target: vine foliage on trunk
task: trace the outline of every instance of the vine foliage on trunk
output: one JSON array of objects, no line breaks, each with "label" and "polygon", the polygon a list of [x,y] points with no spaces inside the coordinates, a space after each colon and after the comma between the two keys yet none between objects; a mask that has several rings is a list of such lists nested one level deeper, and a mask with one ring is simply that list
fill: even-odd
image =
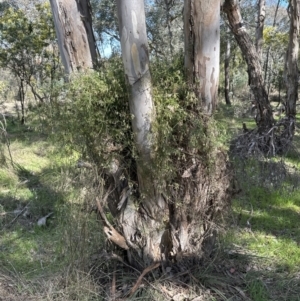
[{"label": "vine foliage on trunk", "polygon": [[[110,212],[114,212],[116,227],[125,238],[128,248],[129,262],[141,268],[150,264],[154,261],[188,262],[191,257],[200,259],[211,252],[216,233],[220,225],[218,221],[224,209],[228,206],[230,197],[232,193],[232,177],[226,154],[210,145],[210,138],[206,137],[205,125],[200,129],[199,124],[207,122],[206,117],[201,117],[201,121],[197,124],[191,120],[197,116],[189,112],[191,116],[186,119],[185,130],[190,129],[190,135],[185,131],[181,132],[179,127],[173,131],[172,136],[157,137],[160,142],[167,139],[174,139],[169,146],[174,150],[166,156],[159,157],[162,152],[167,151],[165,145],[159,144],[158,149],[156,166],[149,172],[158,176],[151,182],[158,196],[156,207],[149,209],[145,204],[148,195],[141,195],[139,190],[138,182],[131,179],[128,170],[133,169],[127,166],[125,161],[118,163],[119,168],[107,177],[112,193],[107,203],[102,205],[110,208]],[[193,145],[192,139],[196,138],[206,142]]]},{"label": "vine foliage on trunk", "polygon": [[[204,117],[203,112],[210,115],[215,108],[219,71],[219,2],[211,1],[188,1],[191,11],[187,10],[195,22],[188,27],[196,36],[194,41],[196,49],[193,54],[192,70],[186,68],[199,83],[195,85],[194,98],[189,99],[187,91],[182,91],[184,98],[178,98],[177,93],[171,92],[171,97],[167,94],[162,97],[163,105],[153,102],[146,30],[143,1],[117,1],[123,63],[130,93],[129,100],[134,140],[135,158],[135,183],[131,185],[121,180],[131,178],[120,161],[112,178],[116,193],[110,202],[110,210],[115,213],[116,222],[127,244],[129,261],[138,266],[148,265],[155,261],[179,260],[186,255],[201,255],[204,246],[214,235],[214,218],[228,199],[230,183],[226,158],[221,152],[216,153],[212,147],[208,120]],[[165,83],[170,83],[170,74],[165,77]],[[201,26],[201,33],[194,29]],[[216,10],[212,9],[212,4],[216,5]],[[201,45],[199,40],[206,38]],[[197,12],[202,14],[197,19]]]},{"label": "vine foliage on trunk", "polygon": [[[152,195],[157,195],[156,203],[149,203],[148,195],[141,189],[137,166],[142,158],[137,156],[134,136],[130,133],[132,120],[126,104],[128,100],[124,95],[126,90],[120,64],[112,61],[107,64],[104,72],[99,74],[93,73],[84,74],[70,83],[71,87],[65,98],[73,101],[67,101],[60,107],[62,122],[57,125],[61,133],[67,133],[60,140],[65,145],[70,145],[78,151],[85,154],[84,160],[92,161],[105,183],[105,197],[99,200],[105,216],[103,227],[108,239],[119,249],[124,250],[132,264],[141,269],[155,261],[167,261],[189,263],[191,258],[199,259],[212,250],[212,243],[220,224],[220,217],[230,200],[232,178],[226,154],[218,148],[214,121],[199,111],[198,101],[183,82],[184,75],[181,57],[172,64],[153,66],[154,94],[156,113],[156,119],[151,129],[156,142],[152,145],[156,152],[152,158],[152,166],[147,169],[148,181],[147,186],[153,189]],[[82,139],[86,139],[86,144],[82,145]]]},{"label": "vine foliage on trunk", "polygon": [[[208,10],[214,21],[216,45],[212,46],[209,38],[206,42],[215,53],[209,60],[205,52],[197,61],[197,77],[202,83],[202,106],[197,97],[185,86],[182,68],[160,75],[153,97],[143,0],[118,0],[117,4],[123,63],[129,93],[123,90],[123,82],[117,82],[120,74],[116,74],[111,78],[113,71],[104,68],[99,74],[86,72],[72,77],[69,101],[64,102],[66,120],[73,120],[75,126],[66,128],[66,138],[70,138],[71,143],[84,139],[86,143],[84,150],[86,156],[97,164],[105,182],[107,191],[106,197],[97,203],[104,223],[104,231],[108,239],[127,252],[128,259],[134,265],[140,267],[148,266],[156,261],[181,261],[186,258],[194,257],[199,258],[204,253],[210,253],[216,228],[215,222],[228,202],[230,194],[231,178],[226,155],[211,143],[215,140],[212,122],[208,116],[215,108],[219,70],[219,20],[216,14],[204,0],[199,7]],[[64,5],[54,10],[54,16],[65,16],[66,18],[57,18],[60,37],[65,38],[65,20],[70,25],[73,33],[77,33],[75,25],[71,26],[69,13]],[[84,65],[76,64],[75,69],[66,67],[67,72],[92,67],[93,58],[88,51],[86,59],[78,60]],[[68,35],[68,45],[74,45],[75,35]],[[124,105],[129,102],[130,112],[123,113]],[[74,0],[64,0],[65,4],[75,4]],[[79,17],[79,29],[84,27]],[[127,135],[131,123],[132,133]],[[70,137],[70,130],[76,138]],[[204,32],[211,26],[203,27]],[[59,2],[52,0],[52,5]],[[81,0],[77,3],[88,3]]]}]

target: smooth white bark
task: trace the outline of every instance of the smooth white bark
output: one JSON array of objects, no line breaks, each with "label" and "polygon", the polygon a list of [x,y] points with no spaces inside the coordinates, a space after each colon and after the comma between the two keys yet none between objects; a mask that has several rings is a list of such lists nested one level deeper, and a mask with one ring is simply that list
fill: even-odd
[{"label": "smooth white bark", "polygon": [[118,0],[117,4],[120,35],[121,39],[122,57],[126,76],[130,89],[130,111],[133,117],[132,122],[133,131],[136,139],[136,144],[142,158],[147,161],[150,159],[151,145],[151,126],[154,116],[154,107],[151,92],[151,77],[149,69],[149,57],[144,8],[144,2],[141,0]]}]

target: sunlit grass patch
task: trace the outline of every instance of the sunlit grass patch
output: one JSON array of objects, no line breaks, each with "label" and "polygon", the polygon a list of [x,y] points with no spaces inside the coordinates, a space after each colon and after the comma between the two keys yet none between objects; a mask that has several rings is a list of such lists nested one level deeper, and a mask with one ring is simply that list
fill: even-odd
[{"label": "sunlit grass patch", "polygon": [[17,183],[18,182],[18,178],[11,169],[5,167],[1,167],[3,168],[0,168],[0,189],[5,191],[10,188],[14,187]]},{"label": "sunlit grass patch", "polygon": [[62,234],[61,229],[58,229],[52,226],[45,228],[39,228],[35,226],[30,229],[26,229],[19,227],[10,231],[9,230],[0,238],[1,245],[0,262],[1,264],[0,273],[4,273],[17,276],[24,281],[39,279],[39,277],[45,277],[57,273],[61,273],[70,262],[67,254],[61,253],[62,247]]},{"label": "sunlit grass patch", "polygon": [[[32,130],[24,132],[24,127],[16,124],[10,126],[10,147],[13,163],[10,162],[7,145],[2,148],[6,159],[6,164],[0,167],[0,263],[0,273],[19,275],[23,280],[36,279],[39,275],[52,274],[73,267],[78,268],[79,264],[87,266],[90,254],[95,251],[95,245],[101,247],[103,239],[96,216],[87,206],[86,201],[81,194],[82,183],[78,184],[78,180],[84,180],[85,175],[81,175],[82,171],[75,166],[79,154],[66,152],[47,139]],[[45,227],[37,227],[37,220],[50,212],[54,212]],[[29,210],[28,215],[24,216],[22,210],[27,206]],[[88,185],[92,184],[89,176]]]},{"label": "sunlit grass patch", "polygon": [[42,168],[43,168],[49,164],[49,159],[43,155],[43,156],[38,154],[42,151],[44,152],[47,147],[46,143],[42,142],[35,142],[31,145],[27,145],[25,144],[21,141],[14,141],[11,145],[11,151],[13,159],[13,162],[20,165],[24,168],[29,170],[32,172],[38,172],[42,170]]},{"label": "sunlit grass patch", "polygon": [[283,189],[277,191],[271,192],[267,189],[261,188],[250,188],[246,196],[235,200],[232,207],[238,218],[241,231],[235,232],[232,238],[236,243],[246,246],[249,250],[253,251],[258,255],[272,259],[272,265],[287,269],[292,272],[299,270],[300,262],[300,230],[299,226],[300,214],[300,195],[299,191],[290,192]]},{"label": "sunlit grass patch", "polygon": [[269,269],[275,272],[280,272],[284,271],[293,272],[299,271],[300,261],[300,249],[295,240],[282,237],[278,237],[259,231],[249,231],[246,230],[239,233],[234,233],[231,237],[231,242],[242,246],[253,252],[260,257],[265,258],[265,263],[269,265]]}]

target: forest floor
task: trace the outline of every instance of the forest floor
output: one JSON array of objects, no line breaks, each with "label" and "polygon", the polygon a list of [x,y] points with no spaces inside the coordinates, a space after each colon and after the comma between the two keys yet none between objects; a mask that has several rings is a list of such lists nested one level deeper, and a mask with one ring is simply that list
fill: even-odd
[{"label": "forest floor", "polygon": [[[7,124],[2,130],[7,136],[2,135],[2,143],[0,149],[0,301],[38,301],[45,300],[68,301],[117,300],[119,292],[133,286],[140,274],[120,262],[109,261],[103,251],[107,243],[102,234],[101,225],[95,212],[94,175],[92,170],[77,167],[78,155],[65,152],[43,133],[43,129],[37,126],[37,121],[29,118],[26,125],[20,125],[15,115],[6,117]],[[135,294],[129,300],[142,300],[207,301],[211,300],[300,301],[300,137],[298,132],[295,137],[294,147],[282,158],[244,158],[230,157],[235,169],[238,192],[232,201],[232,206],[221,227],[221,232],[213,256],[206,259],[202,266],[192,267],[182,275],[151,273],[139,287]],[[242,122],[246,122],[248,128],[255,127],[253,118],[246,116],[242,118],[237,106],[229,108],[221,108],[216,117],[224,146],[229,149],[229,139],[242,131]],[[46,226],[38,227],[38,220],[50,213],[54,213],[48,218]]]}]

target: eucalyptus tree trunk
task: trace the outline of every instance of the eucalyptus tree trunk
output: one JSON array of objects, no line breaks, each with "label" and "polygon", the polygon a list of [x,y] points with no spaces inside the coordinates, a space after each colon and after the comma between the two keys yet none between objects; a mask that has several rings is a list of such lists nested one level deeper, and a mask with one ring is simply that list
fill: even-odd
[{"label": "eucalyptus tree trunk", "polygon": [[256,122],[259,130],[262,131],[271,127],[274,123],[274,121],[271,107],[268,99],[268,95],[264,86],[264,82],[261,67],[260,60],[254,45],[248,33],[247,32],[242,19],[239,6],[239,0],[225,0],[223,6],[223,10],[226,14],[229,22],[230,28],[241,50],[248,67],[248,71],[249,83],[251,89],[254,96],[255,104],[257,107],[257,111]]},{"label": "eucalyptus tree trunk", "polygon": [[[229,93],[230,91],[230,66],[231,48],[231,42],[230,38],[227,33],[226,48],[224,64],[225,80],[224,78],[225,92],[225,100],[226,104],[230,106],[231,104]],[[227,31],[228,33],[229,29],[229,27]]]},{"label": "eucalyptus tree trunk", "polygon": [[[130,186],[119,189],[121,181],[117,171],[114,176],[114,185],[120,193],[116,194],[116,209],[112,210],[112,201],[109,206],[111,211],[119,212],[115,215],[121,236],[114,231],[106,231],[108,238],[127,251],[129,261],[133,264],[142,267],[150,264],[154,261],[166,261],[171,260],[179,262],[188,256],[195,258],[200,258],[205,248],[211,250],[209,243],[214,235],[213,219],[228,200],[230,181],[231,177],[228,173],[226,157],[225,153],[220,153],[213,164],[217,165],[208,172],[208,162],[201,155],[201,150],[188,148],[184,156],[179,156],[178,161],[170,163],[180,167],[171,180],[161,179],[158,184],[159,175],[154,174],[154,165],[157,154],[155,150],[155,135],[152,128],[155,116],[154,106],[151,94],[151,78],[149,68],[148,48],[143,0],[117,0],[117,5],[123,64],[130,92],[129,98],[133,132],[137,151],[136,164],[138,186],[135,193],[130,194]],[[198,64],[205,63],[200,69],[205,79],[205,65],[210,78],[210,84],[205,91],[210,95],[216,94],[215,89],[217,85],[213,85],[218,77],[218,69],[209,63],[210,57],[214,62],[218,61],[214,56],[204,57],[212,46],[208,45],[207,49],[203,46],[203,56],[198,58]],[[213,32],[216,39],[220,34],[211,29],[205,34],[208,38]],[[214,52],[218,52],[218,43],[215,43]],[[208,111],[212,110],[213,105],[211,103]],[[207,4],[203,4],[203,8],[208,8]],[[189,148],[189,144],[182,146]],[[212,11],[211,17],[215,16]],[[208,44],[211,39],[207,38]]]},{"label": "eucalyptus tree trunk", "polygon": [[96,65],[98,53],[92,27],[91,7],[89,0],[50,0],[54,22],[60,53],[66,74],[71,74],[71,73],[87,69],[91,69]]},{"label": "eucalyptus tree trunk", "polygon": [[204,111],[209,114],[212,114],[217,104],[217,100],[219,77],[219,63],[220,41],[220,0],[208,0],[204,1],[194,0],[184,0],[184,20],[185,54],[185,66],[188,82],[193,87],[197,97]]},{"label": "eucalyptus tree trunk", "polygon": [[[134,251],[136,251],[139,259],[145,264],[161,260],[161,244],[162,236],[165,230],[161,221],[167,218],[167,205],[164,199],[160,194],[156,192],[156,185],[152,171],[153,140],[151,129],[155,116],[155,111],[152,98],[151,77],[149,67],[149,54],[145,19],[144,0],[117,0],[117,6],[122,54],[125,73],[130,92],[129,102],[130,110],[132,117],[132,125],[135,141],[136,148],[138,152],[137,165],[138,187],[141,198],[139,205],[135,204],[133,197],[129,197],[119,217],[119,223],[122,228],[122,232],[129,248],[129,258],[133,258]],[[147,219],[142,217],[147,215]]]},{"label": "eucalyptus tree trunk", "polygon": [[298,99],[298,82],[299,78],[298,63],[299,41],[298,43],[299,33],[300,11],[300,0],[291,0],[289,7],[290,20],[289,41],[287,53],[286,57],[285,72],[285,78],[287,95],[286,106],[286,116],[293,118],[295,118],[296,114],[296,102]]},{"label": "eucalyptus tree trunk", "polygon": [[258,0],[258,14],[256,32],[256,37],[255,44],[257,53],[260,59],[260,62],[262,62],[262,56],[263,38],[263,33],[265,17],[266,12],[265,9],[265,0]]}]

